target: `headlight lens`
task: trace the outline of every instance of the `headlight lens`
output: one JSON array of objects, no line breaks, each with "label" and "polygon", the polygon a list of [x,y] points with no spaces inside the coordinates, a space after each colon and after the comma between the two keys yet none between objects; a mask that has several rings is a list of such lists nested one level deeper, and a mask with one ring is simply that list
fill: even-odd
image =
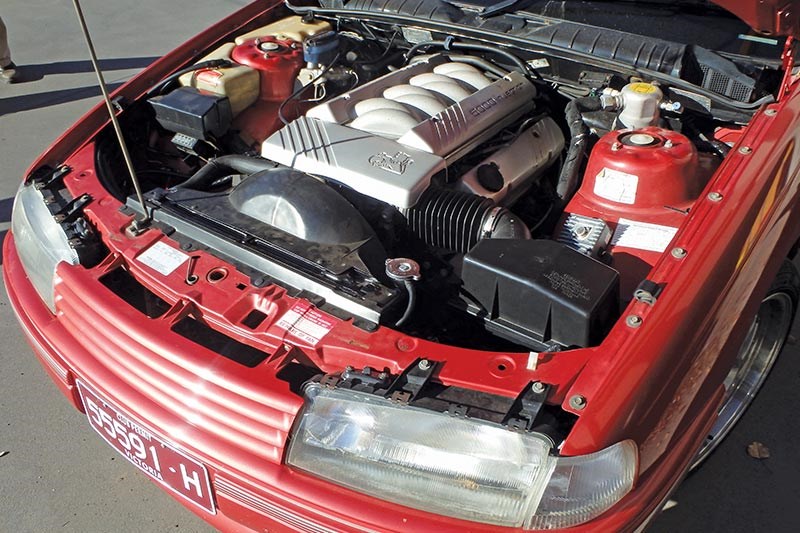
[{"label": "headlight lens", "polygon": [[532,433],[513,432],[501,426],[471,419],[457,418],[417,408],[395,404],[382,398],[347,390],[328,389],[313,383],[306,389],[306,404],[292,437],[287,459],[290,465],[354,490],[410,507],[456,518],[504,526],[549,529],[582,523],[601,514],[630,490],[635,476],[637,453],[633,442],[625,441],[595,454],[574,458],[560,458],[550,455],[551,444],[546,437]]},{"label": "headlight lens", "polygon": [[19,189],[14,202],[12,217],[12,230],[17,251],[25,271],[40,296],[50,309],[55,311],[53,286],[56,267],[62,261],[74,265],[79,263],[78,253],[69,245],[67,237],[61,227],[53,218],[44,202],[41,192],[31,185],[22,184]]}]

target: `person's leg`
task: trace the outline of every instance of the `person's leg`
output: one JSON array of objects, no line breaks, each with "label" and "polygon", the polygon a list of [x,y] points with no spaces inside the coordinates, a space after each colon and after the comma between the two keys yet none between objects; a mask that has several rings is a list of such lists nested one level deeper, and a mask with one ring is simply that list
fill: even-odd
[{"label": "person's leg", "polygon": [[7,31],[6,27],[1,17],[0,18],[0,67],[4,67],[11,63],[10,49],[8,44]]},{"label": "person's leg", "polygon": [[17,76],[16,65],[11,61],[10,50],[8,43],[7,30],[2,18],[0,18],[0,81],[8,83],[16,81]]}]

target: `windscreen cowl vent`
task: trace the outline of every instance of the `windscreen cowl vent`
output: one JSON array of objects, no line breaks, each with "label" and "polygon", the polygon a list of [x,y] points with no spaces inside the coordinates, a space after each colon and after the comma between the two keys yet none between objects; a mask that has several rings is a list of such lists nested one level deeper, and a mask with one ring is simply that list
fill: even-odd
[{"label": "windscreen cowl vent", "polygon": [[751,102],[755,87],[754,81],[753,86],[749,86],[736,79],[733,78],[722,72],[713,69],[707,65],[701,65],[700,66],[703,73],[703,79],[702,84],[703,88],[715,93],[723,95],[737,101],[744,102]]}]

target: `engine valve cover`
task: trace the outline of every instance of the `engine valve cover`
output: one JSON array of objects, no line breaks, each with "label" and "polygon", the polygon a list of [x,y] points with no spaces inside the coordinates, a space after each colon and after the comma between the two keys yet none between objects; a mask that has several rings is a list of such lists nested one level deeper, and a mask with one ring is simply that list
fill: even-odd
[{"label": "engine valve cover", "polygon": [[432,176],[482,142],[487,140],[534,107],[535,88],[521,73],[513,72],[492,82],[483,72],[469,65],[449,62],[444,56],[436,55],[398,70],[318,106],[269,137],[262,145],[262,157],[339,182],[374,198],[401,208],[413,207],[430,184]]}]

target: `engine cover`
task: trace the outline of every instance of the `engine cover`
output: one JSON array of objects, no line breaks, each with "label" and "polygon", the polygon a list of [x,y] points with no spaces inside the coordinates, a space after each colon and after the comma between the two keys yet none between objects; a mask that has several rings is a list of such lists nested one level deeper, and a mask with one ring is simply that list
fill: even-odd
[{"label": "engine cover", "polygon": [[487,140],[534,107],[535,88],[521,73],[513,72],[493,82],[477,69],[466,64],[450,63],[445,56],[435,55],[396,71],[318,106],[269,137],[262,145],[262,156],[285,165],[339,182],[374,198],[401,208],[412,207],[428,187],[433,175],[481,143]]}]

